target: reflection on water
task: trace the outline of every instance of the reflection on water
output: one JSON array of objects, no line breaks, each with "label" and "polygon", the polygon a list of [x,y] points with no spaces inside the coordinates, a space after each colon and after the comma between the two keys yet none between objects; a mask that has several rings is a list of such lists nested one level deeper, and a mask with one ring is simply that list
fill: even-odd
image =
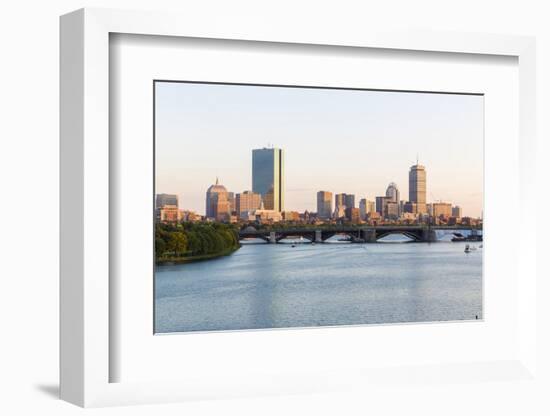
[{"label": "reflection on water", "polygon": [[470,320],[482,317],[482,250],[466,254],[463,243],[442,243],[419,243],[397,244],[349,244],[345,243],[319,244],[253,244],[245,245],[231,256],[190,264],[157,266],[155,276],[155,332],[174,332],[293,327],[458,320]]}]

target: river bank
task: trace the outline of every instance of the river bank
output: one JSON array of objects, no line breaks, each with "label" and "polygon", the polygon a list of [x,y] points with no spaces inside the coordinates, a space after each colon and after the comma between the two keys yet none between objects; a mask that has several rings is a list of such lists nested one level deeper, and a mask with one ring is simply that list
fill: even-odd
[{"label": "river bank", "polygon": [[228,256],[232,254],[241,248],[240,244],[239,246],[229,248],[218,253],[202,254],[203,255],[190,256],[168,257],[160,259],[158,257],[156,260],[156,265],[182,264],[191,263],[208,260],[215,259],[221,257]]}]

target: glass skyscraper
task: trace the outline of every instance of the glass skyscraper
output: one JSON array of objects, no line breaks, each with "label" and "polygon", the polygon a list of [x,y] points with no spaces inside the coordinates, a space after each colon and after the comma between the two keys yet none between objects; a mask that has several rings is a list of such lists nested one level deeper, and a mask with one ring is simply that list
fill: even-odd
[{"label": "glass skyscraper", "polygon": [[272,148],[252,149],[252,191],[261,195],[264,202],[264,208],[281,212],[284,210],[284,154],[282,149]]}]

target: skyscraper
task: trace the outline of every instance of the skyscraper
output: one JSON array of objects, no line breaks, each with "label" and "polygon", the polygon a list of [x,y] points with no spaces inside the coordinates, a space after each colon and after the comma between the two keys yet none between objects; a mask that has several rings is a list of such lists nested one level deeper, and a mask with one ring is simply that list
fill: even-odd
[{"label": "skyscraper", "polygon": [[393,203],[393,202],[390,197],[386,196],[377,196],[376,199],[376,212],[378,212],[383,219],[386,216],[388,203]]},{"label": "skyscraper", "polygon": [[265,209],[281,212],[284,210],[284,154],[282,149],[272,148],[252,149],[252,191],[261,195],[264,201]]},{"label": "skyscraper", "polygon": [[375,212],[375,203],[374,201],[370,201],[365,198],[364,198],[360,200],[359,206],[361,219],[366,219],[367,215],[372,212]]},{"label": "skyscraper", "polygon": [[462,208],[459,206],[453,206],[452,209],[452,216],[455,217],[461,218],[462,216]]},{"label": "skyscraper", "polygon": [[355,208],[355,195],[351,194],[343,194],[345,195],[344,199],[346,208]]},{"label": "skyscraper", "polygon": [[332,211],[332,193],[327,191],[319,191],[317,194],[317,211],[319,218],[327,219],[331,217]]},{"label": "skyscraper", "polygon": [[397,186],[394,182],[391,182],[388,186],[386,192],[386,197],[390,198],[390,202],[396,203],[397,211],[396,215],[394,215],[393,211],[393,207],[392,210],[392,217],[394,216],[398,217],[401,213],[400,206],[400,194],[399,190]]},{"label": "skyscraper", "polygon": [[206,217],[215,219],[219,221],[223,221],[228,219],[231,211],[231,205],[228,196],[228,191],[224,186],[219,184],[218,178],[216,178],[216,183],[208,188],[206,195]]},{"label": "skyscraper", "polygon": [[340,194],[336,194],[335,197],[335,211],[337,211],[341,208],[345,209],[345,200],[346,194],[342,193]]},{"label": "skyscraper", "polygon": [[339,193],[341,194],[336,194],[335,199],[335,209],[337,210],[341,208],[345,209],[346,208],[354,208],[355,206],[355,195],[353,194]]},{"label": "skyscraper", "polygon": [[418,161],[417,164],[411,167],[409,173],[409,202],[416,204],[418,214],[422,214],[427,213],[426,200],[426,171],[424,166],[418,164]]},{"label": "skyscraper", "polygon": [[391,201],[394,202],[399,203],[400,199],[399,196],[400,194],[397,185],[393,182],[391,182],[388,186],[386,192],[386,196],[391,198]]}]

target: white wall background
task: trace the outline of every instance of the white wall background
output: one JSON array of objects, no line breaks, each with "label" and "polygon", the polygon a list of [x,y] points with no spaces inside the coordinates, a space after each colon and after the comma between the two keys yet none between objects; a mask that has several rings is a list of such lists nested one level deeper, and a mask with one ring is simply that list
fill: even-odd
[{"label": "white wall background", "polygon": [[[0,248],[0,413],[8,415],[27,414],[77,414],[80,409],[56,399],[58,378],[58,72],[58,16],[83,6],[167,10],[176,10],[195,14],[207,24],[212,14],[231,16],[237,14],[267,17],[285,26],[295,25],[307,31],[309,25],[321,25],[333,30],[367,25],[530,35],[538,36],[538,82],[539,184],[541,191],[537,208],[542,215],[550,205],[547,168],[550,104],[550,29],[547,2],[530,0],[464,0],[460,2],[436,0],[350,1],[318,1],[279,0],[270,4],[258,1],[120,0],[103,1],[35,0],[7,1],[0,4],[0,115],[0,172],[2,195],[0,206],[1,229]],[[377,397],[349,392],[322,395],[266,398],[93,410],[97,414],[197,414],[201,415],[358,414],[417,414],[476,415],[480,414],[525,415],[550,414],[550,405],[547,401],[550,341],[549,308],[550,285],[544,280],[539,287],[539,308],[544,319],[539,322],[540,348],[539,361],[546,383],[507,384],[503,383],[440,385],[428,393],[425,387],[411,388],[390,387]],[[539,229],[539,274],[550,277],[542,235],[550,230],[547,224],[540,224]]]}]

